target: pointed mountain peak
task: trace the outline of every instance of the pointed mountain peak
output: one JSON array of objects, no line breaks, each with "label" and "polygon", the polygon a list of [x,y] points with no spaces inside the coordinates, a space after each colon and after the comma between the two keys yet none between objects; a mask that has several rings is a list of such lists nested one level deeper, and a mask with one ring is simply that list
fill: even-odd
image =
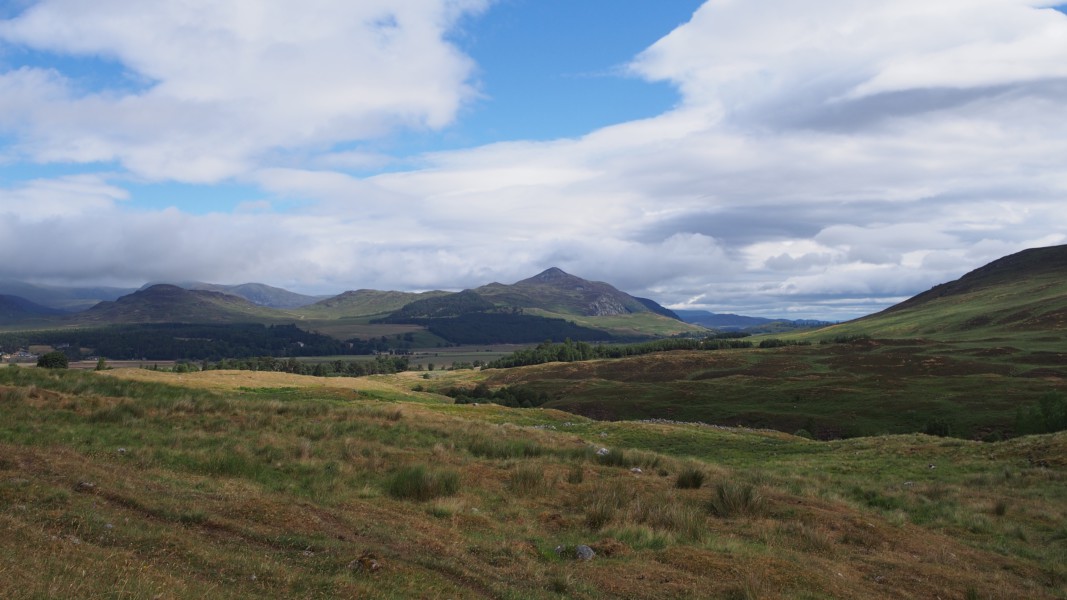
[{"label": "pointed mountain peak", "polygon": [[528,281],[549,282],[557,281],[572,278],[575,277],[556,267],[552,267],[529,279]]}]

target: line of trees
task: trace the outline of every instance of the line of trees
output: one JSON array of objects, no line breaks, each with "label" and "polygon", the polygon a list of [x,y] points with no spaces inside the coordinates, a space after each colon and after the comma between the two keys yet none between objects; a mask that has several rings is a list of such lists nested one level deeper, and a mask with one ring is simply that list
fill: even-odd
[{"label": "line of trees", "polygon": [[488,363],[487,368],[507,368],[542,364],[550,362],[574,362],[599,359],[619,358],[679,350],[716,350],[754,347],[753,343],[744,339],[749,334],[730,332],[700,339],[678,337],[633,344],[617,345],[595,345],[580,341],[576,342],[568,339],[561,343],[544,342],[535,347],[517,351],[509,355]]}]

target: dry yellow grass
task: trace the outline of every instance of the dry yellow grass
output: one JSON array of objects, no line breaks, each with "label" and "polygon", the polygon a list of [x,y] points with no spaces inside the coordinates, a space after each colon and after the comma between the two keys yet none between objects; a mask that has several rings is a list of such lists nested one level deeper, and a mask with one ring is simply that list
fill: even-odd
[{"label": "dry yellow grass", "polygon": [[234,370],[214,370],[186,373],[176,373],[135,368],[123,368],[100,372],[100,374],[131,380],[152,382],[201,389],[224,390],[238,390],[242,388],[278,388],[282,387],[311,389],[320,388],[365,391],[369,390],[394,392],[409,391],[407,387],[375,377],[333,377],[329,378],[308,376],[277,372],[261,372]]}]

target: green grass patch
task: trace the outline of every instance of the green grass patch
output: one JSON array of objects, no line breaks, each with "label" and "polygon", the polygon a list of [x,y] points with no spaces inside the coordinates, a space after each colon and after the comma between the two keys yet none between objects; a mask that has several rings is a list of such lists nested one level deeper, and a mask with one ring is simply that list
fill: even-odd
[{"label": "green grass patch", "polygon": [[421,465],[417,465],[403,468],[393,475],[387,485],[387,493],[394,498],[406,500],[425,501],[444,496],[451,496],[458,492],[460,483],[458,472],[445,470],[431,470]]}]

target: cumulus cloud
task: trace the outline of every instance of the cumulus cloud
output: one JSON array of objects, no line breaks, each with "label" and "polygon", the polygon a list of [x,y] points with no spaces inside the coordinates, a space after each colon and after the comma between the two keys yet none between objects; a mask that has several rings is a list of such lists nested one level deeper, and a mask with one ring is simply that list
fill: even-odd
[{"label": "cumulus cloud", "polygon": [[14,46],[117,63],[126,75],[122,84],[100,90],[84,90],[76,81],[55,70],[25,67],[0,74],[0,123],[21,138],[21,151],[37,161],[118,162],[139,176],[207,183],[245,173],[271,150],[321,146],[382,135],[397,126],[436,129],[451,123],[460,107],[476,94],[471,82],[473,63],[444,38],[462,15],[482,10],[489,0],[420,0],[340,2],[335,0],[236,2],[199,0],[159,3],[106,0],[90,3],[73,0],[42,0],[11,20],[0,22],[0,40]]}]

